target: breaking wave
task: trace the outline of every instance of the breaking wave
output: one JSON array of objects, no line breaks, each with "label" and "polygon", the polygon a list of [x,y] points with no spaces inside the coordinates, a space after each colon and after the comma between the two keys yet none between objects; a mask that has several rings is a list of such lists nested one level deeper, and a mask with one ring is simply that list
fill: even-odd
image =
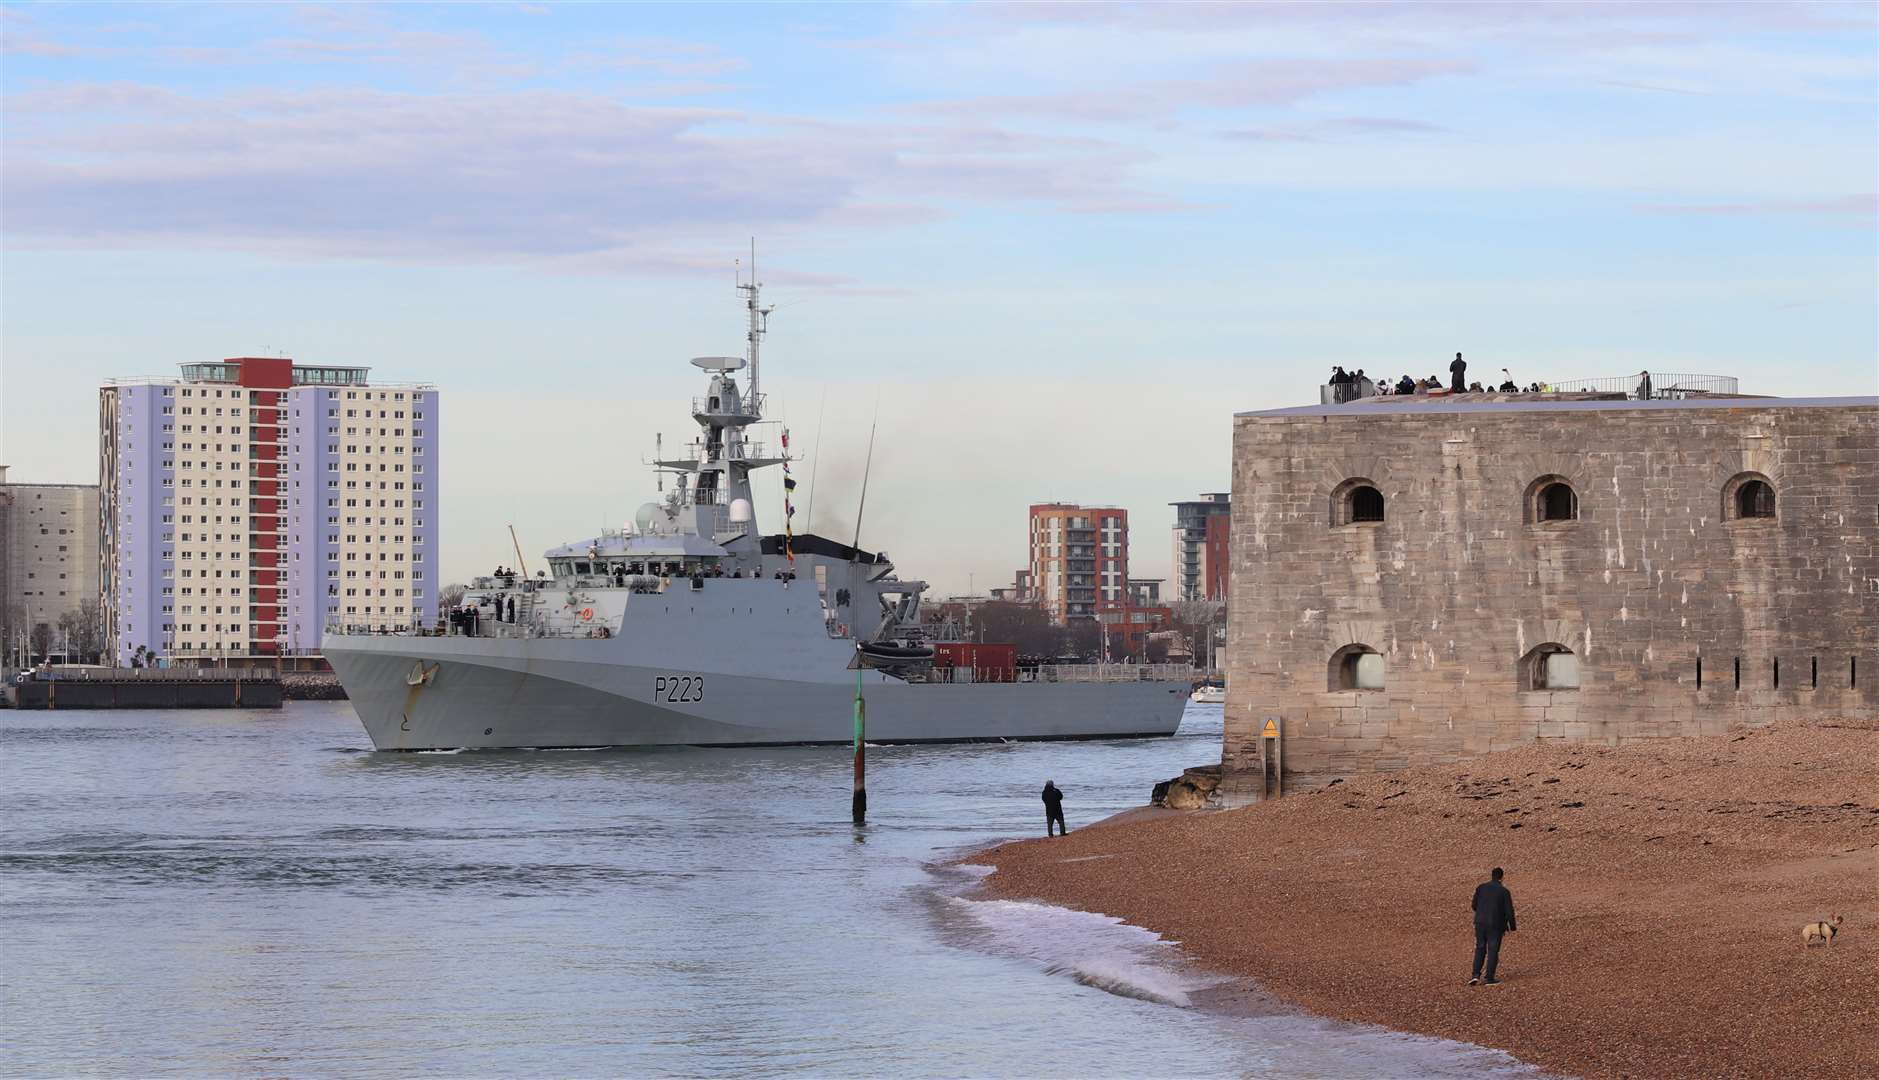
[{"label": "breaking wave", "polygon": [[1024,901],[977,899],[947,897],[948,904],[964,917],[965,929],[996,951],[1020,955],[1036,964],[1046,974],[1066,977],[1090,987],[1121,996],[1184,1008],[1191,1006],[1191,994],[1219,982],[1188,970],[1172,943],[1150,931],[1127,924],[1118,918]]}]

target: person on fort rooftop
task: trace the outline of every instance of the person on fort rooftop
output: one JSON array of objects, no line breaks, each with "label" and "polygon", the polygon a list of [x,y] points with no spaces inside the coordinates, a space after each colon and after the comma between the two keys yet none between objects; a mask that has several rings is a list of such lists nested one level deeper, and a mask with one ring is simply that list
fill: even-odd
[{"label": "person on fort rooftop", "polygon": [[[1474,921],[1476,942],[1469,985],[1497,985],[1496,972],[1503,934],[1516,931],[1514,908],[1510,892],[1502,883],[1503,869],[1495,866],[1491,873],[1491,880],[1478,885],[1471,902]],[[1485,980],[1482,974],[1485,959]]]},{"label": "person on fort rooftop", "polygon": [[[1047,814],[1047,836],[1058,835],[1067,835],[1068,831],[1062,808],[1063,794],[1052,781],[1047,781],[1042,792],[1042,799],[1045,805]],[[1062,832],[1053,832],[1053,828]]]},{"label": "person on fort rooftop", "polygon": [[1452,378],[1451,383],[1451,391],[1455,393],[1464,392],[1466,386],[1465,379],[1466,363],[1461,353],[1457,352],[1450,366]]}]

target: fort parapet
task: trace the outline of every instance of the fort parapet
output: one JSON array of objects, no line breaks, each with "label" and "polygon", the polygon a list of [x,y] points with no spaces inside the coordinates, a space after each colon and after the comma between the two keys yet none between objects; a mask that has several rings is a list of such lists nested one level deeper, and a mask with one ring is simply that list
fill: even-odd
[{"label": "fort parapet", "polygon": [[1794,715],[1873,715],[1879,694],[1879,398],[1638,400],[1594,394],[1412,397],[1241,414],[1235,418],[1228,677],[1223,763],[1230,802],[1318,786],[1342,775],[1458,759],[1546,738],[1604,743],[1702,733]]}]

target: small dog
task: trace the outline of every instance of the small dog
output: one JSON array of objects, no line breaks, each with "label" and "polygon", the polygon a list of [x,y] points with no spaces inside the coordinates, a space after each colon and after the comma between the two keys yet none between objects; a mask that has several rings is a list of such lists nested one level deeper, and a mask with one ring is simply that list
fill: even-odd
[{"label": "small dog", "polygon": [[1831,946],[1838,932],[1838,928],[1843,921],[1843,916],[1837,914],[1829,921],[1812,922],[1804,925],[1801,929],[1801,935],[1804,947],[1811,946],[1818,942]]}]

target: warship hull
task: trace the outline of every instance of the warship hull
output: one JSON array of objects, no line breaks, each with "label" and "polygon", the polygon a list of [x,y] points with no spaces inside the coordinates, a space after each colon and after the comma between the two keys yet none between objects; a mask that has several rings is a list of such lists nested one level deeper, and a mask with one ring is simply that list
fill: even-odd
[{"label": "warship hull", "polygon": [[708,747],[851,742],[857,674],[864,694],[869,742],[950,742],[1003,739],[1079,739],[1167,736],[1179,726],[1189,686],[1169,681],[918,683],[843,668],[840,662],[819,664],[820,677],[751,674],[629,660],[615,641],[364,635],[329,639],[325,651],[376,749],[403,750],[699,745]]}]

